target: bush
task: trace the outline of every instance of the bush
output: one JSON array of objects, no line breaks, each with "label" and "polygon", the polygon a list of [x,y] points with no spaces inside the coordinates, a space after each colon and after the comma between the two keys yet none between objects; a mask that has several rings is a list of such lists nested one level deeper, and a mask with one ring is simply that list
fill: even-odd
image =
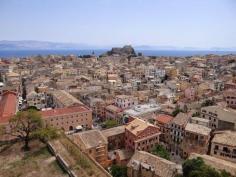
[{"label": "bush", "polygon": [[115,127],[119,125],[116,120],[108,120],[104,122],[103,127],[106,128],[111,128]]},{"label": "bush", "polygon": [[201,107],[204,107],[211,106],[215,105],[215,102],[212,100],[205,100],[201,105]]},{"label": "bush", "polygon": [[165,159],[170,160],[170,155],[168,151],[161,145],[156,145],[153,149],[151,153]]},{"label": "bush", "polygon": [[199,157],[195,159],[189,159],[184,162],[182,166],[183,168],[183,177],[231,177],[231,175],[225,171],[218,172],[218,171],[211,167],[205,164],[201,157]]},{"label": "bush", "polygon": [[113,177],[127,177],[127,167],[125,166],[116,165],[112,165],[111,169],[111,173]]}]

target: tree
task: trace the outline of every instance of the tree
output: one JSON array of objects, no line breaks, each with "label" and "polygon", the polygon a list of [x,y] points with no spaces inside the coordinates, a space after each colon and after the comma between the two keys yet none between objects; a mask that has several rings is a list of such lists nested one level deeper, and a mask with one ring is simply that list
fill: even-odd
[{"label": "tree", "polygon": [[178,107],[172,112],[172,116],[174,117],[180,113],[181,112],[185,112],[183,110]]},{"label": "tree", "polygon": [[183,168],[183,176],[185,177],[189,177],[191,173],[195,172],[196,171],[200,171],[203,165],[204,165],[204,160],[203,162],[202,158],[199,158],[199,157],[195,159],[189,159],[184,162],[182,166]]},{"label": "tree", "polygon": [[29,141],[35,138],[39,139],[43,141],[46,141],[57,136],[57,132],[54,128],[46,127],[43,124],[40,113],[36,110],[30,109],[30,110],[18,112],[15,116],[10,119],[9,123],[10,127],[10,131],[6,133],[17,137],[24,142],[23,150],[27,151],[30,150],[29,143]]},{"label": "tree", "polygon": [[201,107],[205,107],[215,105],[215,101],[213,100],[208,100],[210,99],[206,100],[201,104]]},{"label": "tree", "polygon": [[152,152],[151,153],[165,159],[170,160],[170,155],[168,151],[161,145],[156,145],[152,150]]},{"label": "tree", "polygon": [[210,166],[206,165],[202,159],[202,158],[199,157],[194,159],[189,159],[184,162],[182,166],[183,168],[183,177],[217,177],[231,177],[231,175],[225,171],[218,171],[213,168]]},{"label": "tree", "polygon": [[127,167],[125,166],[116,165],[112,165],[111,169],[111,173],[113,177],[127,177]]},{"label": "tree", "polygon": [[112,128],[118,126],[118,124],[116,120],[108,120],[106,121],[105,121],[103,125],[104,125],[104,128]]}]

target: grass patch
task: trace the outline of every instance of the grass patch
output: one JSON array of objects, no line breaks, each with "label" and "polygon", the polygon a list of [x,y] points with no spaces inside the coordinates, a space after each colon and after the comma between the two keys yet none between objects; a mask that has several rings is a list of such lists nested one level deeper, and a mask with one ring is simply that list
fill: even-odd
[{"label": "grass patch", "polygon": [[77,148],[79,147],[77,147],[67,139],[66,138],[62,138],[64,139],[61,139],[61,141],[64,146],[67,150],[72,156],[76,161],[78,165],[85,169],[90,168],[91,168],[91,163],[83,153],[82,155],[82,152]]},{"label": "grass patch", "polygon": [[38,157],[45,158],[47,158],[51,156],[47,148],[48,147],[42,147],[42,148],[36,151],[32,152],[26,152],[24,158],[23,156],[23,160],[27,160]]},{"label": "grass patch", "polygon": [[56,159],[54,162],[53,160],[53,162],[49,164],[49,167],[55,170],[55,171],[59,171],[60,173],[67,174],[67,172],[62,168],[60,166],[57,161]]}]

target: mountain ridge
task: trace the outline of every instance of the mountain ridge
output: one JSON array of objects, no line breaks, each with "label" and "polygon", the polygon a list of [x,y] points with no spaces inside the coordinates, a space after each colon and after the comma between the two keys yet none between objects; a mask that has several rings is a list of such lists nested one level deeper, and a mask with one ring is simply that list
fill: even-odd
[{"label": "mountain ridge", "polygon": [[[107,45],[105,46],[91,45],[83,43],[76,43],[56,42],[45,41],[29,40],[13,40],[15,41],[7,40],[1,40],[0,43],[0,50],[82,50],[95,49],[93,50],[100,49],[109,49],[115,46],[121,47],[125,45],[118,44],[120,45]],[[133,45],[133,47],[137,50],[184,50],[188,51],[189,50],[199,50],[220,51],[236,51],[236,47],[225,48],[223,47],[202,48],[190,47],[177,47],[169,45],[155,45],[157,46],[151,45]]]}]

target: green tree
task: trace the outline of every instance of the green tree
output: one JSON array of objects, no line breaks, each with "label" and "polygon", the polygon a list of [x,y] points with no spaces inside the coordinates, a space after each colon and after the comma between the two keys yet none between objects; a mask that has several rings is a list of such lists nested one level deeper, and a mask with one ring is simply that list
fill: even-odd
[{"label": "green tree", "polygon": [[225,171],[220,171],[220,172],[216,170],[210,166],[206,165],[203,160],[199,157],[195,159],[189,159],[184,162],[182,166],[183,168],[183,177],[231,177],[231,175]]},{"label": "green tree", "polygon": [[161,145],[157,145],[152,149],[151,153],[165,159],[170,160],[170,155],[168,151]]},{"label": "green tree", "polygon": [[125,166],[116,165],[112,165],[111,169],[111,173],[113,177],[127,177],[127,167]]},{"label": "green tree", "polygon": [[183,176],[185,177],[189,177],[191,173],[201,171],[202,166],[204,165],[204,161],[200,158],[199,157],[195,159],[189,159],[184,162],[182,166],[183,166]]},{"label": "green tree", "polygon": [[107,128],[111,128],[115,127],[119,125],[116,120],[106,120],[103,125],[105,125],[102,127]]},{"label": "green tree", "polygon": [[215,101],[213,100],[208,100],[210,99],[206,100],[201,104],[201,107],[204,107],[211,106],[215,105]]},{"label": "green tree", "polygon": [[178,113],[183,112],[185,112],[183,110],[178,107],[172,112],[172,116],[175,117]]},{"label": "green tree", "polygon": [[9,123],[10,127],[10,131],[5,131],[6,133],[17,137],[22,141],[24,142],[23,150],[27,151],[30,150],[29,144],[30,140],[37,138],[45,142],[46,141],[53,138],[57,137],[57,133],[56,129],[44,126],[43,121],[39,112],[35,110],[31,109],[30,110],[18,112],[15,116],[10,119]]}]

